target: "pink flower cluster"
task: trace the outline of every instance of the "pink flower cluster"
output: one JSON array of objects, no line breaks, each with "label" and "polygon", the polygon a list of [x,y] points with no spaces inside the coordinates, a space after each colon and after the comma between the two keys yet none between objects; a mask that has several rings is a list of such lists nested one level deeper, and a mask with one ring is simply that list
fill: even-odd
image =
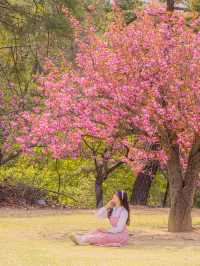
[{"label": "pink flower cluster", "polygon": [[[26,129],[22,135],[22,143],[40,143],[46,146],[48,151],[52,152],[55,157],[65,156],[78,150],[83,136],[88,135],[105,140],[109,143],[116,142],[125,143],[130,147],[131,161],[139,165],[148,159],[157,158],[163,163],[167,162],[169,146],[175,143],[180,147],[180,161],[184,170],[187,164],[188,157],[196,135],[200,135],[200,35],[187,25],[182,15],[175,12],[169,15],[162,10],[148,10],[139,13],[136,21],[126,27],[120,14],[104,35],[100,36],[91,29],[83,40],[79,39],[79,52],[76,59],[76,66],[73,70],[64,72],[52,66],[49,75],[41,79],[41,85],[45,98],[40,111],[25,115],[24,119],[28,120]],[[159,143],[160,149],[156,151],[144,148],[151,143]]]}]

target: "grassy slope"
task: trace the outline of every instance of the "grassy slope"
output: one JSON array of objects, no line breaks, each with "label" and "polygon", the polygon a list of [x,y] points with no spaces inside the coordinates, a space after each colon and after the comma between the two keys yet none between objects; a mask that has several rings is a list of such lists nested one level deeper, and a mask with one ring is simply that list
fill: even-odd
[{"label": "grassy slope", "polygon": [[[200,266],[200,235],[198,231],[192,234],[169,234],[166,232],[167,216],[167,211],[155,210],[139,210],[133,211],[132,217],[133,223],[129,229],[132,235],[131,242],[128,247],[120,248],[107,248],[87,246],[79,247],[73,245],[68,239],[68,232],[80,230],[83,231],[97,227],[102,225],[102,221],[98,221],[92,213],[87,211],[72,212],[72,213],[57,211],[40,211],[0,210],[0,266],[187,266]],[[200,222],[200,213],[195,212],[194,223],[197,227]]]}]

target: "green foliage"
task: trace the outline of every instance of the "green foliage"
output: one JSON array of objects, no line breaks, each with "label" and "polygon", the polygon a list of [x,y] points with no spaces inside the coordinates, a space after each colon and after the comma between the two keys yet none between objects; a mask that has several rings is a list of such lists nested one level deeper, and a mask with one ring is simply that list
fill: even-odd
[{"label": "green foliage", "polygon": [[121,167],[116,170],[112,173],[104,184],[104,188],[105,194],[104,201],[107,202],[110,198],[112,194],[118,190],[123,190],[127,192],[129,197],[130,198],[132,190],[132,185],[135,180],[135,178],[132,171],[128,166],[124,165],[121,166]]},{"label": "green foliage", "polygon": [[142,1],[140,0],[120,0],[119,3],[121,8],[124,10],[129,11],[127,10],[132,10],[141,6],[142,6]]},{"label": "green foliage", "polygon": [[30,101],[35,80],[35,76],[42,73],[44,61],[46,57],[53,57],[62,53],[66,54],[69,58],[73,57],[73,32],[67,19],[63,14],[61,10],[62,5],[67,6],[78,19],[82,19],[84,15],[84,10],[80,0],[60,0],[56,1],[52,0],[46,1],[13,1],[2,0],[0,7],[0,32],[1,36],[0,43],[0,53],[1,57],[0,64],[0,75],[1,89],[9,93],[12,98],[14,96],[23,98],[25,106],[23,107],[28,108],[26,101]]},{"label": "green foliage", "polygon": [[[58,197],[55,193],[55,201],[59,200],[60,203],[74,206],[95,208],[95,191],[94,191],[95,175],[93,161],[80,158],[75,160],[69,159],[56,161],[49,158],[45,160],[40,160],[35,158],[25,157],[20,157],[15,164],[9,164],[1,168],[0,175],[0,181],[7,177],[10,177],[17,182],[21,182],[26,183],[32,186],[54,191],[58,191],[67,195],[66,196],[62,195]],[[104,184],[105,198],[105,203],[116,190],[123,189],[127,191],[130,196],[133,179],[132,172],[126,165],[122,166],[112,173]],[[50,191],[49,195],[54,195]],[[59,181],[60,183],[60,189],[59,186]]]},{"label": "green foliage", "polygon": [[[91,163],[88,161],[80,159],[74,160],[69,159],[67,160],[61,160],[57,162],[54,160],[48,158],[45,160],[39,160],[35,158],[26,157],[22,157],[14,164],[9,164],[2,168],[0,174],[0,180],[2,180],[6,177],[10,177],[17,182],[21,182],[26,183],[32,186],[58,192],[65,193],[66,196],[63,195],[58,198],[57,194],[49,193],[52,197],[54,194],[56,202],[58,199],[60,203],[71,205],[78,205],[84,207],[92,206],[91,202],[94,202],[94,198],[90,197],[89,196],[93,194],[93,190],[91,194],[91,185],[93,180],[90,173],[85,173],[84,169],[88,169]],[[88,194],[88,201],[85,200],[87,197]]]},{"label": "green foliage", "polygon": [[113,14],[111,6],[109,2],[110,1],[103,1],[85,0],[81,1],[83,2],[84,9],[86,10],[86,15],[85,22],[87,25],[88,21],[88,17],[91,18],[92,18],[93,23],[100,34],[101,33],[105,32],[105,31],[109,24],[113,19]]},{"label": "green foliage", "polygon": [[163,175],[162,173],[157,173],[156,177],[153,182],[151,187],[149,200],[148,201],[148,205],[153,206],[162,206],[163,201],[165,192],[166,190],[167,183],[166,179]]},{"label": "green foliage", "polygon": [[190,10],[200,12],[200,0],[188,0],[187,3],[188,6]]},{"label": "green foliage", "polygon": [[139,0],[120,0],[119,3],[120,6],[124,12],[126,23],[128,24],[135,20],[136,18],[136,16],[134,12],[135,10],[142,7],[143,5],[143,1]]}]

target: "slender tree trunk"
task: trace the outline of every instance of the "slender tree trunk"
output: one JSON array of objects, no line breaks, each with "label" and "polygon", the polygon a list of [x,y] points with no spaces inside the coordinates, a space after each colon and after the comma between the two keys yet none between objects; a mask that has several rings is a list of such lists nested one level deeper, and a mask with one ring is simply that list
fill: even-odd
[{"label": "slender tree trunk", "polygon": [[134,205],[147,205],[151,185],[154,179],[159,166],[159,162],[157,161],[153,161],[148,162],[143,169],[138,175],[134,184],[133,187],[131,198],[131,203]]},{"label": "slender tree trunk", "polygon": [[96,202],[96,208],[101,208],[103,205],[103,183],[101,179],[102,178],[97,177],[95,182],[95,186]]},{"label": "slender tree trunk", "polygon": [[162,205],[163,209],[165,206],[166,208],[167,202],[169,191],[169,181],[167,181],[167,184],[165,192],[163,201]]},{"label": "slender tree trunk", "polygon": [[2,165],[3,155],[1,149],[0,152],[0,167]]},{"label": "slender tree trunk", "polygon": [[167,0],[167,11],[174,11],[175,0]]},{"label": "slender tree trunk", "polygon": [[57,193],[58,191],[57,198],[57,199],[58,204],[60,200],[60,196],[59,192],[60,194],[61,184],[61,176],[59,170],[59,162],[56,158],[56,163],[55,161],[56,167],[56,171],[58,179],[58,184]]}]

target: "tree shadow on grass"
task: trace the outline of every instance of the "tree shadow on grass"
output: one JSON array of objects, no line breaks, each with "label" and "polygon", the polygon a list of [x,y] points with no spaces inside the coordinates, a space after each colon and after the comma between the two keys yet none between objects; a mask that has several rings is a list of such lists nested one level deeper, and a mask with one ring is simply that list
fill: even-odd
[{"label": "tree shadow on grass", "polygon": [[155,247],[162,248],[160,247],[172,249],[175,247],[178,248],[183,248],[191,246],[195,246],[199,247],[200,243],[200,228],[193,228],[195,229],[191,232],[177,233],[171,233],[166,230],[135,230],[134,232],[130,232],[129,248],[130,247],[148,247],[148,246],[152,248],[152,247],[157,248]]},{"label": "tree shadow on grass", "polygon": [[[128,246],[121,248],[124,249],[140,249],[153,248],[158,249],[162,248],[172,250],[182,249],[188,247],[200,247],[200,228],[195,228],[194,232],[186,233],[170,233],[166,230],[136,230],[129,233],[130,237]],[[50,232],[40,233],[40,237],[47,240],[51,241],[68,242],[69,240],[69,235],[73,232],[69,231],[65,232],[61,231],[52,233]],[[88,230],[79,230],[78,233],[84,233],[88,232]]]}]

